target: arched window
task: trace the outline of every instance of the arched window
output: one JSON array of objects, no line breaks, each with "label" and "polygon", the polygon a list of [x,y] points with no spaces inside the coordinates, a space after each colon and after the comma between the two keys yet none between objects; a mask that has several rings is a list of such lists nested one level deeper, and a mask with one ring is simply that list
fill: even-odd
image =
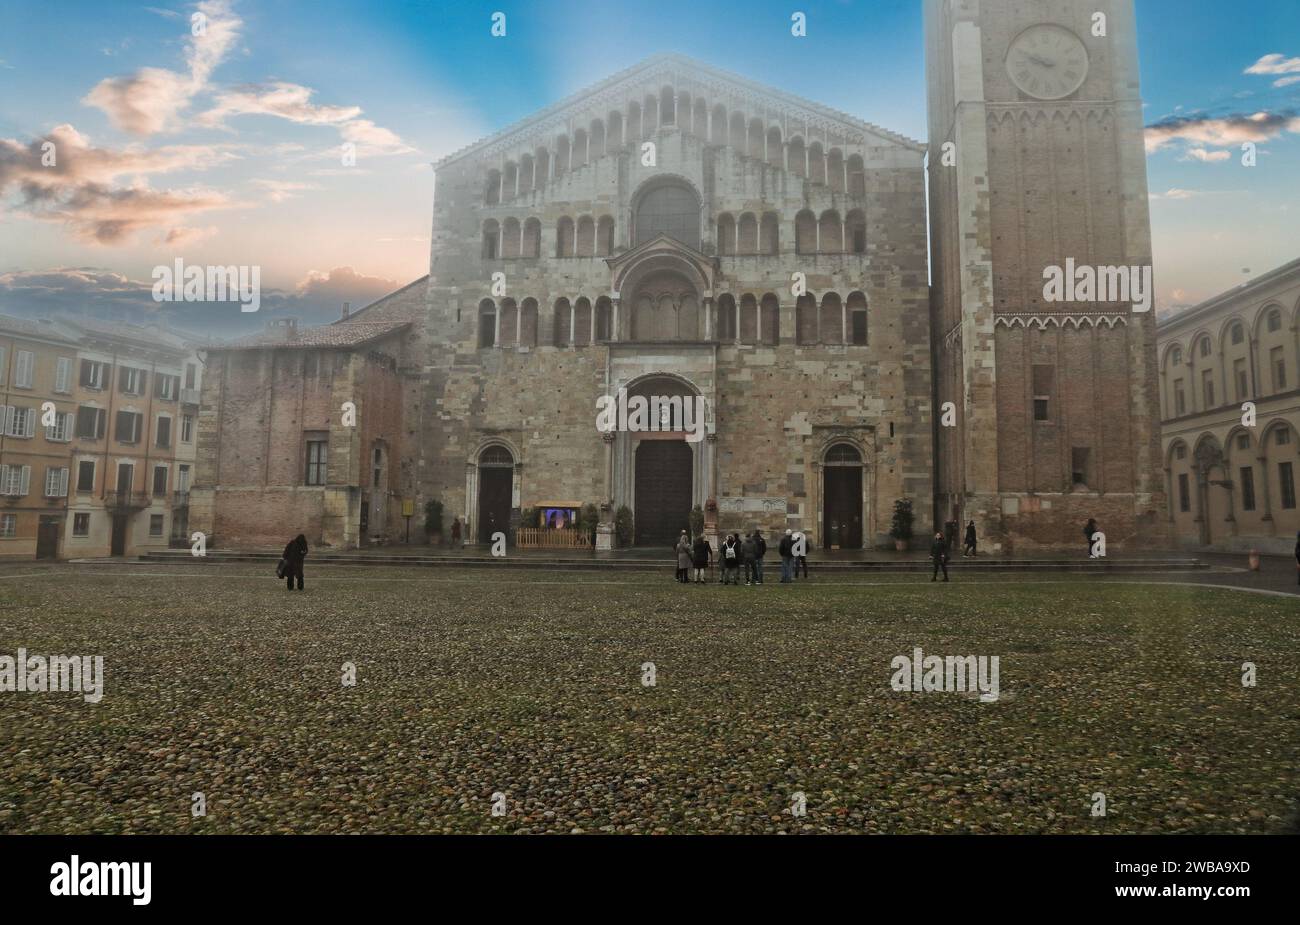
[{"label": "arched window", "polygon": [[854,446],[843,443],[837,443],[830,447],[826,452],[824,464],[828,466],[862,466],[862,461],[861,453]]},{"label": "arched window", "polygon": [[808,210],[802,210],[796,217],[795,227],[796,237],[796,254],[811,254],[816,253],[817,230],[816,220],[812,212]]},{"label": "arched window", "polygon": [[557,178],[567,171],[570,165],[570,142],[566,135],[557,138],[554,168],[554,173]]},{"label": "arched window", "polygon": [[760,253],[767,255],[777,255],[779,251],[779,221],[776,212],[765,212],[762,218],[759,247]]},{"label": "arched window", "polygon": [[595,309],[595,338],[597,342],[607,342],[612,340],[612,303],[608,297],[602,296],[597,299]]},{"label": "arched window", "polygon": [[601,119],[596,119],[591,123],[590,136],[590,154],[589,161],[606,154],[606,137],[604,124]]},{"label": "arched window", "polygon": [[861,291],[855,291],[849,295],[846,306],[849,334],[849,343],[856,345],[868,345],[868,325],[867,304],[865,296]]},{"label": "arched window", "polygon": [[1231,344],[1236,345],[1242,343],[1244,336],[1244,330],[1242,325],[1238,323],[1233,325],[1230,331]]},{"label": "arched window", "polygon": [[537,346],[538,320],[538,305],[536,300],[532,298],[526,298],[520,307],[519,346],[532,347]]},{"label": "arched window", "polygon": [[582,216],[577,222],[576,243],[575,252],[577,256],[592,256],[595,252],[595,225],[591,216]]},{"label": "arched window", "polygon": [[1182,356],[1181,349],[1177,346],[1172,348],[1170,355],[1170,364],[1173,366],[1181,365],[1182,361]]},{"label": "arched window", "polygon": [[845,192],[845,173],[842,152],[837,148],[832,148],[828,154],[828,184],[833,191],[840,192]]},{"label": "arched window", "polygon": [[741,296],[740,305],[740,326],[739,339],[742,344],[756,344],[758,340],[758,305],[754,295],[747,293]]},{"label": "arched window", "polygon": [[1211,340],[1207,335],[1201,338],[1199,345],[1199,354],[1203,357],[1207,357],[1210,355],[1212,347]]},{"label": "arched window", "polygon": [[796,176],[805,177],[807,165],[805,145],[801,138],[795,137],[789,142],[787,154],[788,168],[790,172]]},{"label": "arched window", "polygon": [[607,149],[612,148],[621,144],[623,135],[623,117],[621,113],[617,111],[613,111],[609,115],[607,122],[607,141],[606,145]]},{"label": "arched window", "polygon": [[517,258],[520,253],[520,224],[516,218],[506,218],[502,225],[501,256],[505,258]]},{"label": "arched window", "polygon": [[835,210],[828,210],[821,215],[818,250],[822,253],[840,253],[844,251],[842,236],[843,230],[839,213]]},{"label": "arched window", "polygon": [[781,131],[779,127],[772,126],[767,133],[767,161],[769,165],[778,168],[784,168],[782,146]]},{"label": "arched window", "polygon": [[583,166],[587,163],[588,147],[588,137],[587,132],[580,128],[575,131],[572,146],[571,160],[573,168]]},{"label": "arched window", "polygon": [[744,213],[740,218],[738,228],[736,254],[751,255],[758,253],[758,223],[754,213]]},{"label": "arched window", "polygon": [[639,102],[634,101],[629,104],[627,124],[627,134],[629,139],[638,139],[642,137],[642,116],[641,107]]},{"label": "arched window", "polygon": [[493,169],[488,172],[488,176],[485,191],[485,204],[490,205],[496,205],[500,203],[501,181],[501,174],[499,170]]},{"label": "arched window", "polygon": [[712,133],[709,139],[710,143],[716,145],[725,144],[727,136],[727,115],[725,107],[719,103],[713,108],[712,125]]},{"label": "arched window", "polygon": [[544,147],[539,147],[536,151],[535,164],[536,188],[541,189],[546,185],[550,164],[550,155],[548,150]]},{"label": "arched window", "polygon": [[723,342],[731,342],[736,340],[737,334],[737,318],[735,298],[729,294],[724,294],[717,300],[717,326],[716,339]]},{"label": "arched window", "polygon": [[707,104],[704,100],[696,98],[694,106],[694,117],[693,134],[700,138],[707,139],[708,115],[708,109]]},{"label": "arched window", "polygon": [[574,342],[578,345],[586,345],[590,343],[592,338],[592,310],[590,301],[585,297],[579,297],[574,306]]},{"label": "arched window", "polygon": [[844,343],[843,331],[844,323],[842,303],[837,293],[831,292],[823,295],[820,317],[820,339],[823,344],[840,344]]},{"label": "arched window", "polygon": [[848,192],[851,197],[865,198],[865,176],[863,160],[860,155],[854,154],[848,159],[848,175],[849,185]]},{"label": "arched window", "polygon": [[818,339],[818,329],[817,306],[815,298],[809,293],[799,297],[796,303],[796,343],[803,345],[816,344]]},{"label": "arched window", "polygon": [[675,109],[679,111],[676,121],[684,134],[693,134],[693,97],[688,91],[681,91],[678,95],[677,105]]},{"label": "arched window", "polygon": [[540,248],[541,226],[540,221],[536,218],[528,218],[523,225],[521,256],[527,258],[540,258]]},{"label": "arched window", "polygon": [[845,224],[848,237],[846,251],[857,254],[866,254],[866,229],[865,216],[861,210],[855,209],[848,213]]},{"label": "arched window", "polygon": [[764,160],[764,147],[765,131],[761,120],[755,118],[749,122],[747,155],[760,160]]},{"label": "arched window", "polygon": [[572,342],[572,318],[571,306],[567,298],[559,298],[554,304],[553,332],[554,338],[553,343],[557,346],[566,346]]},{"label": "arched window", "polygon": [[575,238],[575,227],[572,218],[565,216],[559,219],[557,226],[556,257],[562,257],[574,256]]},{"label": "arched window", "polygon": [[672,87],[665,86],[661,89],[659,106],[660,116],[659,122],[661,126],[676,125],[675,103]]},{"label": "arched window", "polygon": [[496,342],[496,307],[492,299],[484,299],[479,304],[478,325],[478,344],[480,348],[489,348],[494,346]]},{"label": "arched window", "polygon": [[634,227],[636,231],[634,244],[639,245],[662,233],[698,250],[700,246],[700,203],[693,190],[684,184],[675,182],[667,182],[654,186],[642,195],[637,203]]},{"label": "arched window", "polygon": [[500,307],[499,342],[500,346],[514,346],[517,342],[518,330],[517,326],[519,321],[517,305],[513,299],[504,298]]},{"label": "arched window", "polygon": [[531,192],[533,188],[534,164],[534,159],[530,154],[526,154],[520,159],[518,188],[521,195]]},{"label": "arched window", "polygon": [[809,147],[808,155],[809,163],[809,177],[814,183],[826,184],[826,165],[822,145],[818,142],[813,142]]},{"label": "arched window", "polygon": [[483,225],[482,248],[481,257],[486,260],[498,259],[500,252],[499,246],[500,242],[500,229],[496,219],[489,219]]},{"label": "arched window", "polygon": [[485,468],[513,468],[514,464],[513,454],[506,447],[498,445],[492,445],[481,451],[479,459],[479,466]]},{"label": "arched window", "polygon": [[1279,310],[1273,309],[1268,314],[1266,320],[1267,332],[1275,332],[1281,329],[1281,314]]},{"label": "arched window", "polygon": [[776,295],[772,293],[768,293],[763,296],[761,304],[761,340],[763,344],[776,346],[779,342],[780,316],[779,302]]},{"label": "arched window", "polygon": [[614,243],[614,219],[609,216],[602,216],[597,223],[596,234],[596,255],[601,256],[608,256],[613,253]]},{"label": "arched window", "polygon": [[719,255],[733,255],[736,251],[736,228],[734,219],[730,214],[724,213],[718,217],[717,226],[717,251]]},{"label": "arched window", "polygon": [[658,108],[658,97],[652,94],[644,98],[642,109],[642,135],[643,139],[648,139],[654,134],[658,126],[657,112]]},{"label": "arched window", "polygon": [[518,170],[516,165],[512,162],[506,164],[504,178],[504,194],[503,198],[508,199],[516,195],[517,191],[518,175]]}]

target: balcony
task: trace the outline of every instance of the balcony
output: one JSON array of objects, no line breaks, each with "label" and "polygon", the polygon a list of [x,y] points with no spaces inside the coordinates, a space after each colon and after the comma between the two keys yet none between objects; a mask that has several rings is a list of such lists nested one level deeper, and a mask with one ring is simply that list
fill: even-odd
[{"label": "balcony", "polygon": [[189,505],[190,493],[187,489],[183,491],[177,491],[173,492],[172,504],[174,508],[188,508]]},{"label": "balcony", "polygon": [[120,491],[110,491],[106,493],[105,500],[106,507],[112,510],[123,512],[143,509],[148,507],[151,500],[148,493],[142,492]]},{"label": "balcony", "polygon": [[180,391],[180,402],[185,405],[199,406],[200,402],[200,390],[191,388],[182,388]]}]

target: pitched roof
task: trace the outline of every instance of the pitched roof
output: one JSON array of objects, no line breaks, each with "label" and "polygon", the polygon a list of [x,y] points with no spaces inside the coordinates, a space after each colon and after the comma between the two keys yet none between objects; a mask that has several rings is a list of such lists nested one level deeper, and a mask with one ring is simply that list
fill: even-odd
[{"label": "pitched roof", "polygon": [[1215,311],[1244,297],[1252,294],[1257,290],[1300,273],[1300,258],[1297,258],[1197,304],[1157,320],[1157,331],[1163,330],[1195,321],[1214,314]]},{"label": "pitched roof", "polygon": [[189,352],[195,336],[169,330],[163,327],[154,327],[119,321],[104,321],[90,318],[62,316],[57,321],[63,326],[79,335],[81,339],[100,338],[152,348],[168,349],[181,352]]},{"label": "pitched roof", "polygon": [[306,348],[357,347],[381,338],[410,326],[408,321],[392,322],[341,322],[298,329],[285,326],[271,329],[213,346],[212,350],[233,350],[279,348]]},{"label": "pitched roof", "polygon": [[612,90],[622,83],[632,84],[660,72],[671,73],[673,69],[697,73],[707,79],[729,84],[741,91],[756,92],[776,102],[801,108],[816,116],[875,135],[883,140],[920,152],[926,151],[920,142],[827,106],[676,53],[653,55],[636,64],[504,128],[434,162],[436,169],[517,134],[523,136],[548,120],[556,118],[567,110],[583,109],[590,97]]},{"label": "pitched roof", "polygon": [[75,336],[59,325],[48,319],[36,321],[0,313],[0,331],[11,335],[61,343],[76,344]]}]

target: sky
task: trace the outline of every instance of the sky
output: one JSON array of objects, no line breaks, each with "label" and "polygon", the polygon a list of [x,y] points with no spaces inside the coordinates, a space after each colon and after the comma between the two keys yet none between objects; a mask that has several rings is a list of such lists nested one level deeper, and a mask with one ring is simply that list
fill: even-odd
[{"label": "sky", "polygon": [[[358,307],[426,273],[434,186],[431,162],[655,53],[678,52],[824,104],[923,142],[927,133],[921,0],[566,2],[562,0],[421,2],[398,0],[215,0],[147,5],[119,0],[0,0],[0,311],[31,316],[66,311],[158,320],[176,327],[228,333],[291,314],[308,323],[333,319],[345,300]],[[1136,0],[1158,311],[1194,304],[1300,255],[1300,0]],[[185,264],[258,265],[263,295],[259,313],[240,313],[238,305],[156,303],[151,296],[154,266]],[[807,36],[792,37],[789,18],[795,9],[807,15]],[[1242,164],[1243,141],[1257,144],[1256,166]],[[505,13],[506,35],[491,35],[494,12]]]}]

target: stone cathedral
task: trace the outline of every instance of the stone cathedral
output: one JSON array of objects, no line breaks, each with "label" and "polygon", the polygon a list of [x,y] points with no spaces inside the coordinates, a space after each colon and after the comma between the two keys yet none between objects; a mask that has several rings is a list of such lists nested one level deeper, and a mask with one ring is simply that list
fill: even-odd
[{"label": "stone cathedral", "polygon": [[[622,505],[632,510],[637,545],[669,545],[699,505],[721,531],[802,529],[818,548],[862,549],[888,544],[894,502],[912,500],[918,538],[947,519],[976,519],[986,550],[1076,545],[1085,519],[1096,516],[1115,546],[1133,538],[1164,504],[1153,477],[1158,443],[1153,319],[1122,304],[1043,304],[1042,268],[1074,260],[1149,265],[1151,256],[1131,1],[926,0],[930,125],[929,147],[854,116],[678,55],[655,56],[437,162],[429,277],[317,333],[281,331],[215,352],[205,387],[205,422],[218,433],[272,422],[249,383],[276,376],[276,395],[294,394],[284,376],[305,378],[297,407],[327,410],[351,395],[369,429],[346,431],[325,412],[297,422],[305,441],[268,441],[264,450],[213,450],[210,528],[233,541],[258,534],[247,518],[281,521],[280,497],[329,544],[352,545],[399,532],[400,500],[440,499],[477,542],[519,523],[520,511],[600,506],[605,525]],[[679,429],[597,429],[598,400],[611,395],[703,402],[702,434],[691,440]],[[321,379],[322,364],[293,352],[332,352],[349,396]],[[267,474],[299,470],[322,486],[318,513],[312,496]],[[1094,36],[1093,12],[1109,16],[1104,36]]]}]

